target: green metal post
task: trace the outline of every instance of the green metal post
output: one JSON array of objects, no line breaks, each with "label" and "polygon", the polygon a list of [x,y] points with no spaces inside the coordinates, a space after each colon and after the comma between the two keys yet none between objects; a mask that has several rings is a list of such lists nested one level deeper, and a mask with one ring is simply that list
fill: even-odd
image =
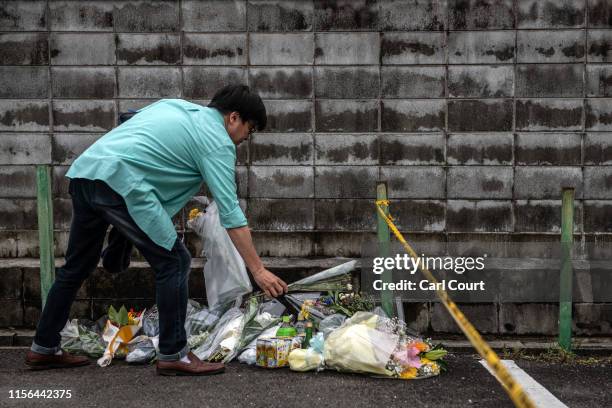
[{"label": "green metal post", "polygon": [[[390,253],[390,231],[386,222],[377,211],[377,229],[379,253],[379,257],[388,257]],[[390,318],[394,316],[393,296],[391,291],[387,290],[383,290],[381,294],[381,301],[383,309]],[[377,185],[377,200],[387,200],[387,186],[385,182],[382,182]],[[382,273],[381,278],[383,283],[392,281],[392,271],[386,270]],[[388,207],[382,207],[387,216],[389,213]]]},{"label": "green metal post", "polygon": [[562,191],[562,215],[561,238],[561,257],[560,292],[559,315],[559,337],[558,341],[560,346],[567,351],[571,351],[572,321],[572,283],[573,279],[572,260],[573,227],[574,207],[574,188],[564,188]]},{"label": "green metal post", "polygon": [[38,221],[40,252],[40,281],[42,305],[43,309],[46,302],[48,292],[55,279],[54,244],[53,235],[53,212],[51,182],[51,175],[49,166],[41,165],[37,167],[37,199]]}]

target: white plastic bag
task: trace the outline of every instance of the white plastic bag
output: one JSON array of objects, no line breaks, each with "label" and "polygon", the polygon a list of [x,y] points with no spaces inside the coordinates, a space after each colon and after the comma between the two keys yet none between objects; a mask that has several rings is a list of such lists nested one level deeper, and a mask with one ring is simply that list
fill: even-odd
[{"label": "white plastic bag", "polygon": [[199,214],[193,219],[188,221],[188,226],[192,229],[203,239],[203,250],[202,254],[207,259],[204,268],[204,275],[208,304],[210,308],[232,301],[252,291],[252,287],[247,274],[245,263],[233,244],[225,228],[220,223],[217,204],[213,200],[206,208],[205,212]]}]

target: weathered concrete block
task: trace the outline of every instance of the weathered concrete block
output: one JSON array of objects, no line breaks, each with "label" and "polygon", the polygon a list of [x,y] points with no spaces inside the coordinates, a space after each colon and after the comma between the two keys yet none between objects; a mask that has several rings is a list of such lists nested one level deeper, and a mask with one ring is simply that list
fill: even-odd
[{"label": "weathered concrete block", "polygon": [[[480,333],[498,333],[498,316],[496,304],[460,304],[459,306],[464,314]],[[461,333],[460,329],[441,303],[436,302],[432,304],[431,326],[433,331],[447,333]]]},{"label": "weathered concrete block", "polygon": [[[238,195],[239,199],[248,198],[248,170],[247,166],[236,165],[236,179]],[[242,204],[241,207],[242,209]]]},{"label": "weathered concrete block", "polygon": [[[448,129],[451,131],[512,131],[512,100],[452,100],[448,102]],[[474,120],[474,118],[479,118],[479,120]]]},{"label": "weathered concrete block", "polygon": [[572,330],[578,335],[609,335],[612,331],[612,305],[609,303],[600,303],[596,304],[592,303],[574,303],[572,317],[573,315],[573,321]]},{"label": "weathered concrete block", "polygon": [[13,299],[14,300],[0,300],[0,306],[4,312],[0,316],[0,327],[23,327],[23,310],[22,301]]},{"label": "weathered concrete block", "polygon": [[46,98],[48,95],[49,71],[48,67],[41,66],[39,67],[24,67],[0,66],[0,98]]},{"label": "weathered concrete block", "polygon": [[[183,43],[183,64],[222,65],[242,65],[246,64],[246,53],[247,47],[245,34],[188,34],[184,34]],[[177,56],[177,60],[180,60],[180,51]]]},{"label": "weathered concrete block", "polygon": [[445,100],[384,100],[381,105],[382,112],[381,115],[381,131],[439,131],[444,129],[445,121]]},{"label": "weathered concrete block", "polygon": [[318,198],[374,198],[376,195],[376,183],[378,179],[378,166],[317,166],[315,169],[315,196]]},{"label": "weathered concrete block", "polygon": [[69,185],[70,179],[66,178],[65,175],[68,170],[70,166],[56,165],[52,167],[52,193],[53,197],[62,198],[69,198]]},{"label": "weathered concrete block", "polygon": [[310,230],[314,229],[314,200],[310,199],[251,199],[248,205],[248,216],[250,221],[249,225],[253,230],[292,231],[297,231]]},{"label": "weathered concrete block", "polygon": [[499,325],[501,333],[517,335],[535,334],[542,335],[556,335],[558,332],[558,315],[559,317],[558,305],[552,304],[532,304],[528,303],[522,304],[504,303],[500,305],[500,320]]},{"label": "weathered concrete block", "polygon": [[576,200],[582,198],[582,183],[583,177],[581,167],[530,167],[516,167],[515,172],[514,195],[515,199],[561,199],[561,189],[565,187],[574,187]]},{"label": "weathered concrete block", "polygon": [[248,20],[247,22],[249,31],[310,31],[313,26],[313,17],[314,7],[313,3],[308,1],[292,0],[280,3],[276,1],[264,0],[257,0],[255,1],[249,1],[247,5],[248,14]]},{"label": "weathered concrete block", "polygon": [[354,199],[330,199],[326,200],[315,200],[315,207],[316,221],[315,228],[318,230],[341,231],[374,231],[376,228],[376,214],[372,209],[372,204],[370,200]]},{"label": "weathered concrete block", "polygon": [[343,98],[347,99],[366,98],[377,98],[379,94],[380,82],[380,76],[378,67],[315,67],[314,71],[315,79],[315,96],[322,98]]},{"label": "weathered concrete block", "polygon": [[[141,97],[148,98],[179,97],[181,94],[181,73],[179,68],[163,67],[149,67],[145,68],[127,67],[123,67],[118,69],[118,91],[120,97]],[[187,75],[185,75],[185,86],[187,89]]]},{"label": "weathered concrete block", "polygon": [[448,164],[459,165],[511,165],[513,161],[513,135],[509,133],[501,133],[479,134],[450,134],[448,138],[447,149],[447,158]]},{"label": "weathered concrete block", "polygon": [[6,33],[0,35],[0,60],[5,65],[47,65],[49,60],[48,45],[48,35],[45,33]]},{"label": "weathered concrete block", "polygon": [[253,231],[253,240],[254,244],[257,249],[260,256],[275,256],[279,257],[296,256],[314,256],[314,238],[312,232],[295,232]]},{"label": "weathered concrete block", "polygon": [[308,132],[312,131],[312,111],[313,109],[311,101],[298,100],[292,101],[264,101],[267,113],[267,120],[266,131],[273,132]]},{"label": "weathered concrete block", "polygon": [[581,165],[581,151],[582,135],[577,133],[519,133],[516,138],[516,146],[515,159],[517,165]]},{"label": "weathered concrete block", "polygon": [[612,96],[612,66],[608,65],[596,65],[588,64],[586,67],[586,96]]},{"label": "weathered concrete block", "polygon": [[403,302],[403,309],[407,327],[419,333],[424,333],[430,331],[430,314],[429,307],[427,303]]},{"label": "weathered concrete block", "polygon": [[49,131],[49,115],[48,102],[44,101],[28,100],[0,100],[0,131]]},{"label": "weathered concrete block", "polygon": [[312,167],[304,166],[279,167],[256,166],[251,166],[249,173],[249,193],[251,198],[314,198],[314,172]]},{"label": "weathered concrete block", "polygon": [[516,96],[523,97],[579,97],[583,95],[583,84],[584,64],[558,65],[542,65],[530,64],[528,65],[517,65],[516,70]]},{"label": "weathered concrete block", "polygon": [[538,31],[519,31],[517,33],[517,61],[523,63],[532,63],[537,62],[541,63],[576,62],[583,61],[585,53],[584,38],[584,32],[576,30],[556,31],[550,31],[546,30]]},{"label": "weathered concrete block", "polygon": [[50,47],[51,51],[51,63],[55,65],[111,65],[115,64],[115,41],[112,33],[90,33],[66,34],[52,33]]},{"label": "weathered concrete block", "polygon": [[52,144],[52,158],[54,164],[70,165],[77,157],[102,136],[101,134],[77,134],[71,133],[67,134],[57,133],[53,135]]},{"label": "weathered concrete block", "polygon": [[50,135],[46,134],[3,134],[0,146],[0,164],[5,165],[42,164],[51,164],[51,144]]},{"label": "weathered concrete block", "polygon": [[[180,39],[178,34],[117,34],[115,39],[117,48],[117,65],[167,65],[180,63]],[[186,35],[184,48],[186,56],[189,45],[188,37]],[[194,63],[186,58],[184,63]]]},{"label": "weathered concrete block", "polygon": [[258,165],[304,165],[313,164],[313,138],[311,134],[302,134],[292,133],[288,134],[270,133],[259,133],[252,136],[250,148],[251,154],[251,163]]},{"label": "weathered concrete block", "polygon": [[389,190],[389,198],[394,199],[406,198],[413,199],[441,199],[445,198],[446,172],[443,167],[435,166],[382,166],[380,173],[380,179],[387,181]]},{"label": "weathered concrete block", "polygon": [[445,67],[384,67],[381,72],[382,80],[382,84],[381,93],[383,97],[396,98],[429,98],[444,97],[445,91],[445,83],[446,71]]},{"label": "weathered concrete block", "polygon": [[0,199],[0,230],[37,229],[37,206],[36,199],[4,199]]},{"label": "weathered concrete block", "polygon": [[517,28],[545,28],[568,27],[583,27],[585,23],[585,0],[520,0],[518,1]]},{"label": "weathered concrete block", "polygon": [[378,154],[378,141],[376,135],[353,135],[331,134],[317,134],[315,137],[315,165],[375,165],[379,163]]},{"label": "weathered concrete block", "polygon": [[53,78],[52,92],[54,97],[67,98],[84,98],[88,97],[92,98],[109,99],[115,97],[115,69],[111,67],[97,67],[93,68],[73,67],[53,67],[51,71]]},{"label": "weathered concrete block", "polygon": [[321,0],[314,0],[314,26],[316,31],[347,30],[376,30],[378,26],[379,7],[376,1],[366,0],[341,0],[337,1]]},{"label": "weathered concrete block", "polygon": [[52,110],[54,129],[56,131],[89,131],[94,132],[107,131],[113,128],[115,124],[115,106],[113,101],[93,100],[81,100],[77,101],[63,100],[54,100]]},{"label": "weathered concrete block", "polygon": [[0,185],[3,186],[0,194],[2,198],[33,198],[37,196],[36,183],[36,170],[34,166],[0,166]]},{"label": "weathered concrete block", "polygon": [[328,100],[317,100],[315,106],[316,131],[321,132],[372,132],[378,130],[378,101],[374,100],[358,101],[350,101],[344,100],[340,101]]},{"label": "weathered concrete block", "polygon": [[446,47],[445,34],[436,32],[420,32],[412,33],[408,32],[396,33],[391,33],[387,32],[382,34],[381,39],[381,61],[383,65],[400,64],[443,64],[445,61],[445,49]]},{"label": "weathered concrete block", "polygon": [[0,286],[0,299],[4,300],[9,299],[21,299],[21,288],[23,285],[23,272],[21,268],[2,268],[2,286]]},{"label": "weathered concrete block", "polygon": [[526,99],[526,100],[516,100],[516,130],[535,131],[550,130],[569,131],[582,129],[583,101],[578,99]]},{"label": "weathered concrete block", "polygon": [[[246,70],[243,68],[220,68],[198,67],[183,67],[184,79],[184,88],[183,92],[185,97],[194,98],[212,98],[217,91],[224,86],[231,84],[246,83]],[[178,79],[180,80],[180,74]]]},{"label": "weathered concrete block", "polygon": [[[515,217],[515,232],[540,232],[561,233],[561,199],[555,200],[517,200],[514,205]],[[581,202],[575,202],[574,211],[574,232],[579,234],[582,229],[582,207]]]},{"label": "weathered concrete block", "polygon": [[211,0],[204,2],[197,0],[186,0],[182,2],[182,18],[184,31],[208,32],[217,31],[244,31],[246,28],[246,2],[241,0]]},{"label": "weathered concrete block", "polygon": [[[421,31],[443,31],[446,27],[447,2],[442,0],[419,1],[417,0],[391,0],[381,2],[380,7],[380,29],[384,31],[408,31],[412,30]],[[408,9],[410,12],[410,18],[406,18],[406,13]]]},{"label": "weathered concrete block", "polygon": [[249,68],[249,86],[263,98],[311,98],[313,93],[312,78],[312,68],[308,67],[276,67],[272,68]]},{"label": "weathered concrete block", "polygon": [[612,27],[612,6],[608,0],[588,0],[588,27],[603,28],[608,28]]},{"label": "weathered concrete block", "polygon": [[315,34],[315,39],[314,60],[316,65],[340,65],[367,64],[378,65],[380,58],[380,34],[376,32],[374,33],[319,33]]},{"label": "weathered concrete block", "polygon": [[[396,225],[401,231],[416,232],[440,232],[444,231],[446,223],[446,202],[438,200],[395,200],[393,203],[393,215]],[[375,225],[375,221],[371,224]]]},{"label": "weathered concrete block", "polygon": [[584,206],[584,232],[591,232],[600,233],[605,232],[609,233],[612,232],[612,217],[609,216],[612,211],[612,201],[608,200],[585,200],[583,204]]},{"label": "weathered concrete block", "polygon": [[313,245],[313,256],[327,257],[328,256],[333,257],[337,256],[350,257],[357,257],[361,256],[361,252],[364,242],[371,242],[377,238],[374,232],[351,232],[347,231],[333,232],[321,232],[316,233],[316,241]]},{"label": "weathered concrete block", "polygon": [[612,133],[587,133],[584,138],[584,165],[612,165]]},{"label": "weathered concrete block", "polygon": [[603,131],[612,130],[612,99],[587,99],[585,104],[586,126],[586,130],[599,131]]},{"label": "weathered concrete block", "polygon": [[33,1],[21,2],[11,1],[3,2],[0,6],[0,30],[5,31],[44,31],[47,26],[47,1]]},{"label": "weathered concrete block", "polygon": [[49,3],[50,16],[49,17],[49,25],[52,31],[113,31],[113,10],[114,6],[113,2],[86,1],[78,0],[70,0],[68,1],[54,1]]},{"label": "weathered concrete block", "polygon": [[483,1],[479,0],[450,0],[448,5],[449,9],[449,29],[454,30],[510,29],[508,28],[514,28],[514,13],[512,0],[487,0]]},{"label": "weathered concrete block", "polygon": [[113,21],[116,32],[148,32],[171,31],[179,31],[179,6],[178,2],[172,1],[161,0],[156,2],[140,1],[136,1],[115,3],[113,14]]},{"label": "weathered concrete block", "polygon": [[513,171],[511,166],[457,166],[448,168],[447,194],[448,198],[470,198],[493,199],[512,198]]},{"label": "weathered concrete block", "polygon": [[144,269],[134,270],[129,273],[111,274],[107,273],[101,269],[97,269],[90,277],[94,299],[106,298],[119,299],[124,299],[129,297],[148,298],[154,297],[155,289],[155,279],[153,270]]},{"label": "weathered concrete block", "polygon": [[449,63],[453,64],[492,63],[513,63],[515,54],[515,34],[511,31],[494,31],[486,32],[451,32],[448,36],[448,53]]},{"label": "weathered concrete block", "polygon": [[447,200],[447,207],[446,229],[450,232],[509,232],[513,230],[512,217],[512,205],[511,201],[492,200]]},{"label": "weathered concrete block", "polygon": [[512,66],[448,66],[448,88],[450,97],[509,97],[513,96],[514,70]]},{"label": "weathered concrete block", "polygon": [[54,198],[53,201],[53,219],[54,229],[60,229],[67,230],[70,228],[72,217],[72,200],[63,198]]},{"label": "weathered concrete block", "polygon": [[14,231],[0,231],[0,258],[14,258],[18,256],[17,247],[17,243],[19,239],[19,233]]},{"label": "weathered concrete block", "polygon": [[250,63],[254,65],[311,65],[313,62],[314,50],[313,33],[284,33],[282,34],[251,34],[249,42],[249,55]]},{"label": "weathered concrete block", "polygon": [[[119,112],[127,112],[131,109],[137,110],[145,107],[157,101],[156,100],[148,99],[122,99],[118,101],[119,103]],[[202,105],[206,107],[206,104]]]},{"label": "weathered concrete block", "polygon": [[612,167],[603,166],[593,167],[584,167],[584,199],[612,199]]},{"label": "weathered concrete block", "polygon": [[380,149],[380,162],[384,165],[440,165],[445,163],[445,138],[443,134],[429,134],[425,134],[381,135],[379,139]]}]

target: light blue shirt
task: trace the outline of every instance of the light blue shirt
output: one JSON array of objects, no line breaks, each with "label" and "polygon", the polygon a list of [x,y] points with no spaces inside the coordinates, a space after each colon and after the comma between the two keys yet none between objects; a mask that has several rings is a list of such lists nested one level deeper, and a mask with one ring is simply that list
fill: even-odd
[{"label": "light blue shirt", "polygon": [[201,183],[205,182],[218,205],[221,225],[227,229],[248,225],[238,200],[235,179],[236,148],[225,128],[223,118],[219,111],[178,99],[162,99],[138,111],[136,115],[99,139],[75,160],[65,176],[71,178],[101,179],[125,199],[128,211],[138,226],[157,244],[169,250],[174,246],[177,235],[171,219],[200,189]]}]

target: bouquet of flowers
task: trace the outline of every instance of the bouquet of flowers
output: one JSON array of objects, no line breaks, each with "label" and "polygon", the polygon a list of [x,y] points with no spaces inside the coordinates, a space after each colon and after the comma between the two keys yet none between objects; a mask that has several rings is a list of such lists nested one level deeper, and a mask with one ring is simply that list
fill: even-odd
[{"label": "bouquet of flowers", "polygon": [[440,370],[445,370],[446,366],[443,359],[447,352],[440,345],[432,346],[430,338],[426,340],[410,339],[400,343],[397,348],[390,357],[386,367],[393,375],[402,379],[406,379],[423,378],[440,374]]},{"label": "bouquet of flowers", "polygon": [[129,313],[124,305],[118,311],[111,305],[108,312],[108,318],[102,336],[103,340],[108,344],[102,356],[98,359],[97,363],[102,367],[108,366],[115,356],[124,358],[128,352],[128,344],[143,341],[142,336],[134,337],[142,326],[142,318],[144,311],[136,312],[131,308]]}]

